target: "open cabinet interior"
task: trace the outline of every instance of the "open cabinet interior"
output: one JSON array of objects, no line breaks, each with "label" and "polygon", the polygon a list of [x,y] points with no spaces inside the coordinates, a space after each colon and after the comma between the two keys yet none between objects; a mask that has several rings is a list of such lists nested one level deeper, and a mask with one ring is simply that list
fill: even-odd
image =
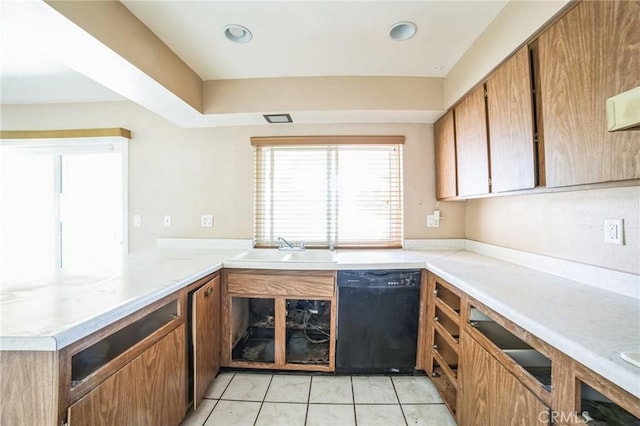
[{"label": "open cabinet interior", "polygon": [[[284,345],[284,363],[289,364],[314,365],[329,365],[331,317],[331,301],[325,300],[284,299],[241,297],[232,297],[232,361],[237,362],[265,363],[270,364],[276,363],[276,353],[279,346]],[[281,319],[276,312],[276,301],[284,302],[284,312]],[[284,336],[284,342],[278,341],[278,335]],[[279,332],[278,328],[284,326],[284,332]]]}]

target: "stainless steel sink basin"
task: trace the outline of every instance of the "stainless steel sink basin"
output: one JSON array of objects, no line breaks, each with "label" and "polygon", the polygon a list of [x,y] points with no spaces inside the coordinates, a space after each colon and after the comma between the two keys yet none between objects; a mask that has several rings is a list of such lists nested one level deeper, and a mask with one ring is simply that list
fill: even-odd
[{"label": "stainless steel sink basin", "polygon": [[252,249],[238,255],[230,259],[233,261],[260,262],[283,262],[306,263],[331,263],[336,262],[335,251],[315,249],[284,251],[273,249]]}]

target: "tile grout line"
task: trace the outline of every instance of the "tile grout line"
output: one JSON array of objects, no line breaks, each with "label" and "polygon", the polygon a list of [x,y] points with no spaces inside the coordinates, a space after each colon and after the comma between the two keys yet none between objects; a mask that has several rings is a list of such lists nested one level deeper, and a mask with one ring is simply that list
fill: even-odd
[{"label": "tile grout line", "polygon": [[204,426],[221,400],[224,393],[227,389],[229,386],[231,382],[235,377],[236,373],[234,372],[231,377],[229,381],[220,394],[219,398],[215,399],[215,403],[211,411],[206,417],[202,425],[203,426]]},{"label": "tile grout line", "polygon": [[390,378],[394,392],[396,396],[397,401],[401,411],[402,415],[406,425],[408,425],[408,422],[403,408],[396,388],[395,383],[392,377],[390,377]]},{"label": "tile grout line", "polygon": [[351,387],[352,395],[352,399],[353,405],[352,403],[354,418],[354,422],[355,426],[357,426],[357,416],[356,409],[355,392],[353,384],[353,376],[349,376],[350,378]]},{"label": "tile grout line", "polygon": [[313,384],[313,376],[308,376],[310,377],[309,388],[307,399],[307,402],[305,414],[304,425],[306,426],[308,419],[309,408],[311,391]]},{"label": "tile grout line", "polygon": [[274,377],[274,374],[272,374],[268,385],[264,395],[261,402],[260,403],[260,407],[257,414],[253,424],[255,426],[259,417],[265,401],[267,395],[272,382]]},{"label": "tile grout line", "polygon": [[212,409],[209,414],[205,418],[203,423],[202,426],[204,426],[208,420],[211,416],[216,407],[220,401],[220,399],[216,400],[215,399],[215,403]]}]

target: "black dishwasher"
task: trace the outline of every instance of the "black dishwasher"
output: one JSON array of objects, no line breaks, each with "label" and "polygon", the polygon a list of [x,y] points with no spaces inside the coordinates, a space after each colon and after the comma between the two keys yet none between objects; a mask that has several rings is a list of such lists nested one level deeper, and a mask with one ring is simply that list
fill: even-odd
[{"label": "black dishwasher", "polygon": [[368,270],[366,271],[338,271],[338,303],[336,362],[336,372],[353,374],[378,373],[411,373],[415,370],[419,311],[419,301],[421,277],[421,270]]}]

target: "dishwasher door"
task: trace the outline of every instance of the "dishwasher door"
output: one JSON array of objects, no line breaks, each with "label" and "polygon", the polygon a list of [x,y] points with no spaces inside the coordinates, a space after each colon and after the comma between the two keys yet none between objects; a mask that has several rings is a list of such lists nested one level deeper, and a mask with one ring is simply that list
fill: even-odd
[{"label": "dishwasher door", "polygon": [[385,373],[413,373],[415,369],[419,311],[420,271],[392,270],[394,271],[338,271],[338,305],[336,361],[336,372],[352,374]]}]

